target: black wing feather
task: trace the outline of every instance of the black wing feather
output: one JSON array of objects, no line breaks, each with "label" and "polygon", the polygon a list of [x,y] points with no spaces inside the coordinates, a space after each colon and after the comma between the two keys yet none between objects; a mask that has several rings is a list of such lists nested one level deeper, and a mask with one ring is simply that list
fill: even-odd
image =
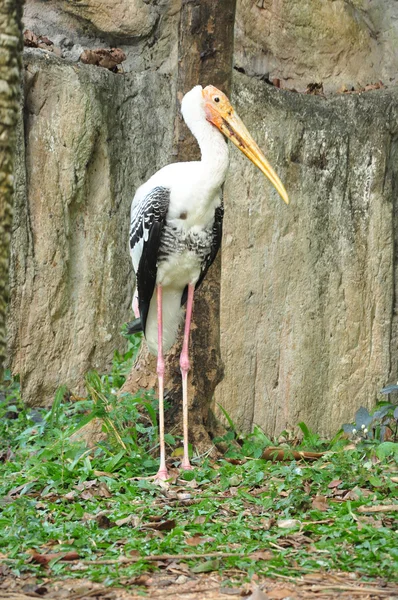
[{"label": "black wing feather", "polygon": [[140,316],[143,331],[145,332],[147,318],[150,304],[156,284],[158,255],[162,233],[165,222],[170,200],[170,190],[162,187],[155,187],[143,200],[133,213],[130,235],[130,246],[132,250],[135,245],[143,240],[143,247],[136,275]]},{"label": "black wing feather", "polygon": [[[215,210],[215,215],[212,230],[212,239],[211,250],[203,263],[200,275],[195,287],[195,290],[199,288],[209,269],[216,257],[221,244],[224,211],[223,202]],[[188,287],[186,286],[182,295],[181,301],[181,305],[184,305],[187,299]]]}]

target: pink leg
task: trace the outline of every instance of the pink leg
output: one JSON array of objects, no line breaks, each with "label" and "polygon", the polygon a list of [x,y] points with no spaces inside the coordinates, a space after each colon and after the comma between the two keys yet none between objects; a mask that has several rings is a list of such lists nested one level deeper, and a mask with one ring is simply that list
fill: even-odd
[{"label": "pink leg", "polygon": [[189,337],[193,306],[194,286],[189,284],[188,289],[188,293],[186,315],[184,337],[182,351],[180,358],[180,364],[182,376],[183,404],[183,445],[184,453],[181,468],[185,470],[189,470],[193,468],[190,464],[188,450],[188,409],[187,382],[188,372],[190,368],[188,349],[189,345]]},{"label": "pink leg", "polygon": [[165,368],[163,355],[162,342],[162,288],[159,284],[157,287],[157,308],[158,330],[158,349],[157,370],[159,386],[159,427],[160,449],[160,465],[159,470],[156,476],[156,479],[165,480],[169,477],[166,465],[165,458],[164,422],[164,374]]},{"label": "pink leg", "polygon": [[132,306],[135,317],[138,318],[140,317],[138,301],[138,291],[136,290],[134,294]]}]

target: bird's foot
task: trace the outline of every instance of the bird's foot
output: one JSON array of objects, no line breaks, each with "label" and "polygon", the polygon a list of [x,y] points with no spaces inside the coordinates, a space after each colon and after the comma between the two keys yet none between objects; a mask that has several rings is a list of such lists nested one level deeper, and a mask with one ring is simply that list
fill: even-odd
[{"label": "bird's foot", "polygon": [[166,468],[160,468],[158,472],[155,477],[155,480],[165,481],[169,479],[170,477]]},{"label": "bird's foot", "polygon": [[184,470],[193,470],[194,466],[193,468],[189,461],[189,460],[187,461],[183,461],[181,464],[181,469]]}]

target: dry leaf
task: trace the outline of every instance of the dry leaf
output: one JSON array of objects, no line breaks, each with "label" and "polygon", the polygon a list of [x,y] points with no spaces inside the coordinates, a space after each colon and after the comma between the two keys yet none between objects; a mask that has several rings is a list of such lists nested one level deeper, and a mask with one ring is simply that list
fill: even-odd
[{"label": "dry leaf", "polygon": [[76,494],[76,492],[75,491],[71,491],[64,495],[63,498],[67,500],[73,500],[75,498]]},{"label": "dry leaf", "polygon": [[169,531],[176,527],[176,523],[175,519],[171,519],[161,522],[155,523],[149,523],[143,526],[143,528],[147,528],[152,529],[158,531]]},{"label": "dry leaf", "polygon": [[126,517],[115,521],[115,525],[119,527],[126,525],[132,524],[133,527],[137,527],[139,525],[139,521],[140,521],[139,517],[135,515],[130,515]]},{"label": "dry leaf", "polygon": [[324,91],[323,90],[323,83],[309,83],[306,89],[305,94],[316,95],[323,95]]},{"label": "dry leaf", "polygon": [[24,45],[28,47],[32,47],[37,48],[38,46],[38,36],[32,32],[33,31],[26,29],[28,30],[25,30],[23,35],[24,41]]},{"label": "dry leaf", "polygon": [[359,506],[357,510],[362,513],[368,513],[387,512],[391,512],[398,511],[398,504],[393,504],[395,505],[387,505],[365,506]]},{"label": "dry leaf", "polygon": [[209,542],[213,542],[215,539],[214,537],[206,536],[202,536],[198,534],[195,535],[185,540],[186,544],[190,545],[191,546],[195,546]]},{"label": "dry leaf", "polygon": [[195,517],[194,521],[192,522],[195,524],[204,524],[206,521],[206,517],[202,515]]},{"label": "dry leaf", "polygon": [[282,600],[286,598],[291,597],[293,596],[293,592],[291,589],[285,588],[276,588],[272,590],[267,592],[268,598],[275,600]]},{"label": "dry leaf", "polygon": [[344,500],[348,500],[355,501],[359,499],[359,497],[358,493],[354,490],[351,490],[347,491],[343,497]]},{"label": "dry leaf", "polygon": [[331,489],[339,487],[342,482],[342,480],[333,480],[328,484],[328,488]]},{"label": "dry leaf", "polygon": [[381,89],[385,87],[382,81],[380,81],[374,84],[367,84],[364,89],[365,91],[369,91],[374,90]]},{"label": "dry leaf", "polygon": [[96,516],[96,520],[99,528],[104,529],[109,529],[116,526],[116,524],[112,521],[106,516],[106,515],[103,514]]},{"label": "dry leaf", "polygon": [[258,560],[262,560],[266,561],[268,560],[272,560],[273,556],[272,552],[268,550],[258,550],[248,555],[249,558],[252,558]]},{"label": "dry leaf", "polygon": [[260,587],[257,586],[254,590],[252,594],[248,597],[248,600],[268,600],[269,596],[265,594],[264,593],[260,588]]},{"label": "dry leaf", "polygon": [[312,503],[312,508],[313,508],[320,511],[327,511],[329,507],[327,502],[327,498],[326,497],[321,495],[318,495],[313,498]]},{"label": "dry leaf", "polygon": [[202,542],[203,544],[203,540],[202,536],[198,535],[193,535],[195,536],[186,539],[185,542],[187,544],[191,546],[196,546],[201,544]]},{"label": "dry leaf", "polygon": [[105,483],[103,482],[102,481],[99,485],[98,490],[100,496],[105,498],[109,498],[113,496],[112,495],[109,489]]},{"label": "dry leaf", "polygon": [[100,49],[88,50],[83,51],[80,57],[80,61],[86,64],[90,64],[103,67],[104,68],[115,71],[118,64],[119,64],[126,60],[126,55],[121,49],[117,48],[112,48],[109,50],[102,48],[98,48]]},{"label": "dry leaf", "polygon": [[50,561],[55,559],[59,559],[63,561],[72,561],[77,560],[80,558],[79,554],[75,551],[68,552],[66,553],[62,552],[45,554],[41,554],[34,551],[30,551],[31,557],[32,562],[33,562],[46,566]]},{"label": "dry leaf", "polygon": [[232,595],[241,596],[241,590],[240,588],[232,587],[221,587],[220,589],[220,593],[224,595],[229,595],[234,596]]},{"label": "dry leaf", "polygon": [[119,473],[111,473],[103,471],[94,470],[93,472],[96,477],[100,477],[102,476],[112,478],[117,478],[120,476]]},{"label": "dry leaf", "polygon": [[267,447],[263,453],[262,458],[266,460],[272,460],[276,461],[291,460],[292,458],[296,460],[304,459],[309,460],[315,460],[323,456],[326,452],[319,452],[297,451],[293,450],[289,448],[273,447]]},{"label": "dry leaf", "polygon": [[280,528],[290,528],[297,527],[301,526],[301,522],[299,520],[291,519],[286,519],[284,520],[278,520],[277,522],[277,526]]},{"label": "dry leaf", "polygon": [[130,584],[141,586],[147,586],[151,585],[152,581],[152,579],[149,575],[145,574],[142,574],[129,581]]}]

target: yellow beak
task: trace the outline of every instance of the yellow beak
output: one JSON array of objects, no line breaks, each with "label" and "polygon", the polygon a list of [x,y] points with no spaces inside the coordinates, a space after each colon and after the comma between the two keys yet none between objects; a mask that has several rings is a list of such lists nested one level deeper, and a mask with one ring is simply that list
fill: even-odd
[{"label": "yellow beak", "polygon": [[219,114],[221,118],[216,124],[224,135],[232,141],[249,159],[252,163],[256,165],[271,182],[274,186],[285,203],[289,205],[289,199],[285,188],[278,176],[254,140],[237,114],[232,110],[225,114]]}]

